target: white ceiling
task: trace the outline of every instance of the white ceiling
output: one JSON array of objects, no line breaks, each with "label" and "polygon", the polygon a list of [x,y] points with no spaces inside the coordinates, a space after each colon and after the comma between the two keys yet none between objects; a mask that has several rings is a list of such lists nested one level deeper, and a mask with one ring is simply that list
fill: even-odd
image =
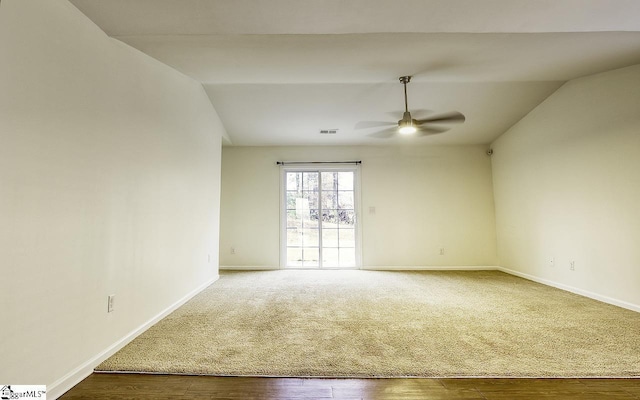
[{"label": "white ceiling", "polygon": [[[140,50],[203,83],[234,145],[390,144],[404,141],[414,144],[489,144],[569,79],[640,63],[640,0],[215,0],[70,0],[109,35]],[[376,131],[353,129],[359,120],[398,120],[402,117],[403,95],[398,76],[414,75],[408,87],[410,109],[425,109],[440,112],[459,110],[468,120],[445,133],[422,138],[377,139],[367,135]],[[340,129],[336,135],[319,135],[319,129]]]}]

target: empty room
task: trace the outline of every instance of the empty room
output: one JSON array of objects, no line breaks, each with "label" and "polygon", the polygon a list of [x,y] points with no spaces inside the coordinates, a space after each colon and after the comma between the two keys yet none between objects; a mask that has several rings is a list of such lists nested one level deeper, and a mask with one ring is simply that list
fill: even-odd
[{"label": "empty room", "polygon": [[354,0],[239,0],[0,0],[0,380],[1,398],[133,399],[640,399],[640,44],[640,2],[629,0]]}]

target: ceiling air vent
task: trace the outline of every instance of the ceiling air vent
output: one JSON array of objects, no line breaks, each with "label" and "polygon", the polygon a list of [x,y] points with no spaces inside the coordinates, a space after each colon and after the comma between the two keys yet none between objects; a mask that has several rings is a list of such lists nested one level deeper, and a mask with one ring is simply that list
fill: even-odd
[{"label": "ceiling air vent", "polygon": [[338,131],[338,129],[322,129],[318,132],[321,134],[328,134],[328,135],[332,134],[336,134]]}]

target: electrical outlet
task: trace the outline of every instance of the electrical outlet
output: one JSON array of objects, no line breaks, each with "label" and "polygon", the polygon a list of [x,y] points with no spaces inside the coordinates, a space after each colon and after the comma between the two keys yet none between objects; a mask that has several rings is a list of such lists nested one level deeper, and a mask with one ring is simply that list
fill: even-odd
[{"label": "electrical outlet", "polygon": [[571,260],[573,261],[570,261],[570,269],[571,271],[575,271],[575,261]]},{"label": "electrical outlet", "polygon": [[234,246],[233,245],[230,249],[230,254],[234,255],[236,254],[236,250]]},{"label": "electrical outlet", "polygon": [[445,253],[445,248],[443,247],[442,246],[439,250],[439,255],[444,255]]},{"label": "electrical outlet", "polygon": [[109,295],[108,298],[108,307],[107,312],[109,313],[113,311],[114,309],[114,303],[115,295]]},{"label": "electrical outlet", "polygon": [[554,267],[555,265],[555,260],[552,256],[549,260],[549,265],[550,267]]}]

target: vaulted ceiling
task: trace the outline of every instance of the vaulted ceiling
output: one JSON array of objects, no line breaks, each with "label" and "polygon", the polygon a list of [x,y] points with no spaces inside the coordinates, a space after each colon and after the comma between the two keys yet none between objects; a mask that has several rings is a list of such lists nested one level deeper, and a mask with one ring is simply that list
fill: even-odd
[{"label": "vaulted ceiling", "polygon": [[[229,145],[346,145],[406,143],[417,144],[486,144],[492,142],[569,79],[640,63],[640,1],[632,0],[107,0],[70,0],[111,37],[124,42],[201,82],[227,130]],[[454,110],[464,113],[466,121],[444,133],[425,137],[394,137],[382,140],[369,135],[377,129],[354,129],[359,120],[398,121],[404,108],[403,89],[397,78],[406,75],[414,76],[408,87],[409,108],[419,117]],[[336,135],[320,135],[321,129],[338,129]]]}]

